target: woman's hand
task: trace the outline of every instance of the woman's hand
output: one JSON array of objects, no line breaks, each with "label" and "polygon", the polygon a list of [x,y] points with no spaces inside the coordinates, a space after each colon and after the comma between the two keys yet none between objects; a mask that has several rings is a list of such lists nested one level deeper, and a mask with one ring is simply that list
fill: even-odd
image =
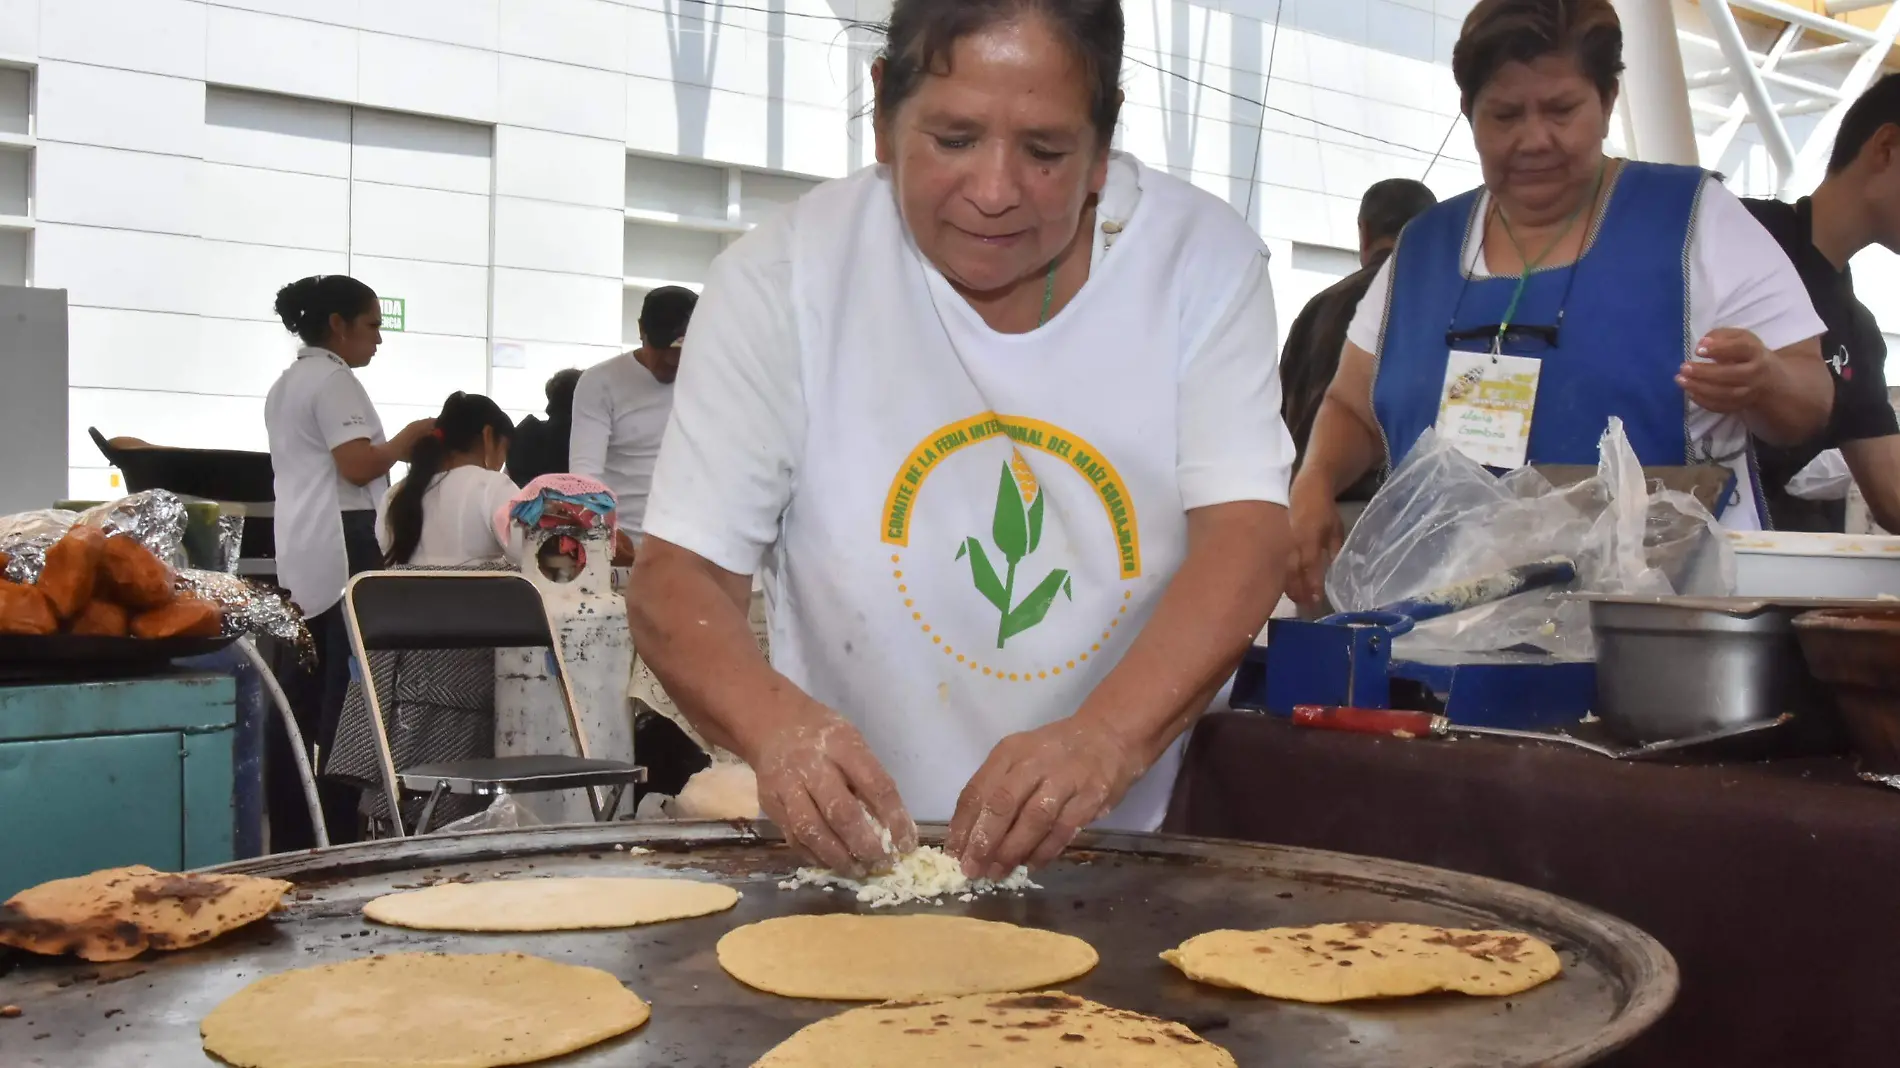
[{"label": "woman's hand", "polygon": [[897,854],[916,849],[916,830],[895,785],[854,726],[837,713],[814,703],[791,723],[779,722],[760,732],[761,741],[741,751],[757,775],[760,805],[793,845],[830,870],[856,877],[888,866],[891,859],[872,820],[888,829]]},{"label": "woman's hand", "polygon": [[960,858],[965,875],[972,878],[1001,879],[1021,864],[1040,867],[1053,861],[1083,827],[1107,814],[1145,769],[1123,740],[1102,725],[1069,717],[1039,728],[1005,737],[960,794],[946,844],[947,852]]},{"label": "woman's hand", "polygon": [[1757,405],[1778,380],[1780,369],[1776,356],[1751,331],[1729,328],[1716,329],[1699,341],[1696,350],[1697,359],[1684,363],[1676,380],[1689,399],[1705,410],[1720,414],[1742,413]]},{"label": "woman's hand", "polygon": [[399,460],[406,462],[412,452],[415,445],[422,439],[432,434],[436,428],[435,418],[422,418],[407,424],[390,442],[391,449]]},{"label": "woman's hand", "polygon": [[1324,583],[1327,571],[1343,543],[1345,533],[1343,521],[1333,494],[1323,478],[1302,476],[1296,479],[1290,493],[1290,516],[1292,551],[1287,574],[1287,594],[1296,603],[1306,605],[1318,604],[1324,596]]},{"label": "woman's hand", "polygon": [[1835,380],[1820,358],[1819,337],[1771,352],[1753,332],[1724,327],[1711,332],[1697,344],[1696,358],[1683,365],[1676,380],[1690,400],[1711,413],[1743,415],[1752,433],[1773,445],[1795,445],[1809,440],[1825,429],[1834,403]]}]

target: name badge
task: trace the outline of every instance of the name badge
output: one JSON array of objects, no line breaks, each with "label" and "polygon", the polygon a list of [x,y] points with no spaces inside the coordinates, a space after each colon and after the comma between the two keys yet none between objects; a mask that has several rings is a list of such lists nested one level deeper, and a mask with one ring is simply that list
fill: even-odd
[{"label": "name badge", "polygon": [[1437,433],[1449,440],[1461,453],[1488,467],[1512,470],[1525,465],[1542,361],[1533,358],[1455,350],[1450,353],[1436,426]]}]

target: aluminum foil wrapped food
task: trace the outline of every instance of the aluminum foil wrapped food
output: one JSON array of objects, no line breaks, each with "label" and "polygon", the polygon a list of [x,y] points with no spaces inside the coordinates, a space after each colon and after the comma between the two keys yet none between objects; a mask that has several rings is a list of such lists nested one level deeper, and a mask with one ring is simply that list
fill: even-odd
[{"label": "aluminum foil wrapped food", "polygon": [[78,513],[57,509],[45,509],[26,512],[0,518],[0,553],[7,557],[4,576],[9,581],[26,584],[36,583],[43,566],[46,551],[65,534],[78,519]]},{"label": "aluminum foil wrapped food", "polygon": [[167,490],[141,492],[81,513],[62,510],[39,510],[0,518],[0,553],[8,557],[4,577],[15,582],[33,584],[39,580],[47,550],[78,522],[99,528],[110,536],[131,536],[174,570],[176,590],[214,604],[221,610],[224,635],[270,636],[293,646],[304,663],[314,663],[314,643],[299,611],[282,596],[234,574],[243,517],[233,516],[220,518],[219,541],[226,572],[186,568],[184,537],[187,516],[183,500]]},{"label": "aluminum foil wrapped food", "polygon": [[278,639],[296,649],[301,663],[314,665],[314,642],[300,611],[284,597],[256,583],[233,574],[195,569],[178,571],[175,587],[181,594],[192,595],[216,605],[222,613],[223,633],[228,636],[267,636]]},{"label": "aluminum foil wrapped food", "polygon": [[108,536],[131,535],[175,571],[189,566],[183,545],[188,514],[183,500],[168,490],[151,490],[139,492],[81,513],[78,521],[103,530]]},{"label": "aluminum foil wrapped food", "polygon": [[109,536],[131,536],[175,571],[187,566],[184,545],[186,514],[184,502],[175,494],[161,489],[137,493],[80,513],[56,509],[32,511],[0,518],[0,551],[9,557],[5,577],[12,582],[37,583],[47,550],[78,522],[100,529]]},{"label": "aluminum foil wrapped food", "polygon": [[217,558],[214,570],[235,576],[239,565],[242,539],[246,518],[241,514],[222,514],[217,521]]}]

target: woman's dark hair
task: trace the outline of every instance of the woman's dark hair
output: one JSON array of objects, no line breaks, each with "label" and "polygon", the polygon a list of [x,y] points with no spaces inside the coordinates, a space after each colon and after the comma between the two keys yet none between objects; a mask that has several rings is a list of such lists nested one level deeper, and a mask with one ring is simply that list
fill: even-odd
[{"label": "woman's dark hair", "polygon": [[880,55],[883,65],[875,103],[879,116],[889,116],[916,92],[925,76],[948,74],[954,45],[962,38],[1031,13],[1042,16],[1067,40],[1083,69],[1090,93],[1090,118],[1105,147],[1113,137],[1121,104],[1120,79],[1125,31],[1121,0],[896,0],[885,30],[886,44]]},{"label": "woman's dark hair", "polygon": [[1461,92],[1461,110],[1469,118],[1477,95],[1504,66],[1514,62],[1529,63],[1549,55],[1568,55],[1595,85],[1603,102],[1613,99],[1623,69],[1621,23],[1610,0],[1481,0],[1468,14],[1452,54],[1453,77]]},{"label": "woman's dark hair", "polygon": [[408,563],[419,545],[424,520],[423,497],[444,467],[449,455],[473,450],[482,443],[483,429],[491,429],[498,440],[510,439],[516,430],[513,421],[487,396],[456,392],[448,398],[437,418],[434,433],[421,439],[414,447],[407,476],[390,498],[385,517],[391,543],[384,560],[386,567]]},{"label": "woman's dark hair", "polygon": [[288,331],[298,335],[308,346],[321,346],[330,338],[330,316],[336,313],[348,321],[377,307],[377,295],[365,284],[347,275],[316,275],[303,278],[282,287],[276,295],[274,309]]}]

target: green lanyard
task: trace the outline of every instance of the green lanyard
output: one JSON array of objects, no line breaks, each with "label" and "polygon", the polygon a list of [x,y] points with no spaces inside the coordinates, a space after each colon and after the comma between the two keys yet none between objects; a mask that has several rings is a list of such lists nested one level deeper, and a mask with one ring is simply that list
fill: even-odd
[{"label": "green lanyard", "polygon": [[1513,248],[1524,265],[1512,297],[1500,322],[1497,337],[1494,342],[1494,353],[1501,353],[1504,338],[1517,312],[1531,276],[1554,251],[1557,245],[1562,242],[1587,206],[1594,206],[1600,193],[1607,161],[1600,161],[1591,197],[1580,203],[1566,219],[1563,226],[1540,255],[1533,260],[1527,258],[1501,205],[1496,210]]},{"label": "green lanyard", "polygon": [[1046,278],[1044,295],[1037,325],[1039,328],[1046,325],[1049,315],[1053,300],[1057,269],[1059,259],[1051,265]]}]

